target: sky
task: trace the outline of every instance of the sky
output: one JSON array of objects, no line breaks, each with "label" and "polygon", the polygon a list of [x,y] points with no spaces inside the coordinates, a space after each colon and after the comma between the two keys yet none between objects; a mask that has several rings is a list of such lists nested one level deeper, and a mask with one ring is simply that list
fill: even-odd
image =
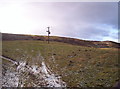
[{"label": "sky", "polygon": [[86,40],[102,41],[106,41],[106,40],[118,42],[118,3],[116,2],[34,2],[34,0],[31,2],[28,1],[24,2],[21,1],[21,2],[16,1],[6,2],[4,0],[0,0],[0,31],[3,33],[8,33],[23,34],[42,35],[47,35],[47,28],[49,25],[51,33],[50,35],[53,36],[61,36],[75,38]]}]

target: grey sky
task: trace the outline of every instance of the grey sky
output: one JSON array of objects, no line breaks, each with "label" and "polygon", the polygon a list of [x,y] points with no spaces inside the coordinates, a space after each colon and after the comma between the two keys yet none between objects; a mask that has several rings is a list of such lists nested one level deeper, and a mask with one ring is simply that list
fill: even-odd
[{"label": "grey sky", "polygon": [[1,25],[0,29],[2,29],[2,32],[18,33],[22,34],[32,34],[43,35],[47,35],[46,30],[48,29],[45,27],[50,26],[51,28],[52,34],[50,35],[63,36],[72,37],[81,39],[92,40],[110,40],[117,41],[118,39],[118,3],[116,2],[36,2],[32,1],[34,2],[14,3],[5,3],[0,6],[0,11],[3,13],[0,15],[0,19],[2,19],[2,21],[0,21],[0,25]]}]

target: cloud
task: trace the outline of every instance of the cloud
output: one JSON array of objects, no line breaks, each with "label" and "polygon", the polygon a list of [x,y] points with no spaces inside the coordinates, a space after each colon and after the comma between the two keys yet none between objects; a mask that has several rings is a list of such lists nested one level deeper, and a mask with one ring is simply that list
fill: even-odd
[{"label": "cloud", "polygon": [[[107,2],[101,3],[95,3],[91,2],[87,3],[64,3],[64,7],[60,7],[54,8],[58,10],[58,14],[60,10],[61,11],[62,11],[64,15],[63,20],[64,18],[64,21],[60,23],[66,24],[68,25],[63,25],[62,30],[63,28],[66,33],[66,34],[70,36],[75,37],[86,39],[100,40],[104,40],[104,36],[105,37],[111,38],[116,40],[117,38],[117,33],[111,34],[111,32],[117,31],[118,25],[118,8],[117,3],[111,3]],[[107,39],[107,40],[111,40],[112,39]],[[66,30],[67,28],[67,32]],[[65,8],[66,7],[68,8]]]},{"label": "cloud", "polygon": [[[117,35],[118,33],[118,3],[116,2],[45,2],[36,2],[32,1],[34,2],[27,2],[21,3],[23,2],[17,3],[4,3],[4,5],[0,7],[0,11],[2,12],[1,17],[0,25],[1,25],[0,29],[4,29],[3,32],[22,33],[35,34],[42,35],[46,35],[47,26],[49,26],[51,27],[52,35],[64,36],[77,38],[81,39],[92,40],[111,40],[116,41],[118,37]],[[9,15],[9,12],[13,12],[11,13]]]}]

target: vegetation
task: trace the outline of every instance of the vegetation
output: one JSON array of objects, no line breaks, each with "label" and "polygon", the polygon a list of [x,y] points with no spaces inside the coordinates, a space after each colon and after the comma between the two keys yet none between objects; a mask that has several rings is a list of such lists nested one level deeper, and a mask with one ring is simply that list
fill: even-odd
[{"label": "vegetation", "polygon": [[48,67],[56,74],[60,75],[62,78],[62,80],[66,82],[68,87],[110,87],[114,85],[119,79],[118,73],[119,67],[118,61],[119,49],[115,48],[97,48],[81,46],[73,45],[65,43],[57,42],[51,42],[48,45],[46,41],[26,40],[17,40],[15,41],[3,41],[2,44],[2,55],[13,59],[17,61],[24,61],[26,60],[28,64],[36,63],[36,64],[40,65],[41,63],[39,59],[39,55],[43,56],[44,59]]}]

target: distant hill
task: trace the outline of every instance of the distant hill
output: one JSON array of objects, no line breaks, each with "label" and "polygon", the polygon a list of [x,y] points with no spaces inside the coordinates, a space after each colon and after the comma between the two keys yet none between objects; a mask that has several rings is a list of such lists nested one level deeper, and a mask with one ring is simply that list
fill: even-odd
[{"label": "distant hill", "polygon": [[[75,45],[84,46],[88,47],[103,48],[120,48],[120,43],[112,42],[114,41],[93,41],[83,40],[72,38],[62,37],[54,36],[50,36],[50,41],[61,42],[70,44]],[[30,35],[16,34],[2,33],[2,41],[9,40],[34,40],[47,41],[47,36],[42,36],[34,35]]]}]

